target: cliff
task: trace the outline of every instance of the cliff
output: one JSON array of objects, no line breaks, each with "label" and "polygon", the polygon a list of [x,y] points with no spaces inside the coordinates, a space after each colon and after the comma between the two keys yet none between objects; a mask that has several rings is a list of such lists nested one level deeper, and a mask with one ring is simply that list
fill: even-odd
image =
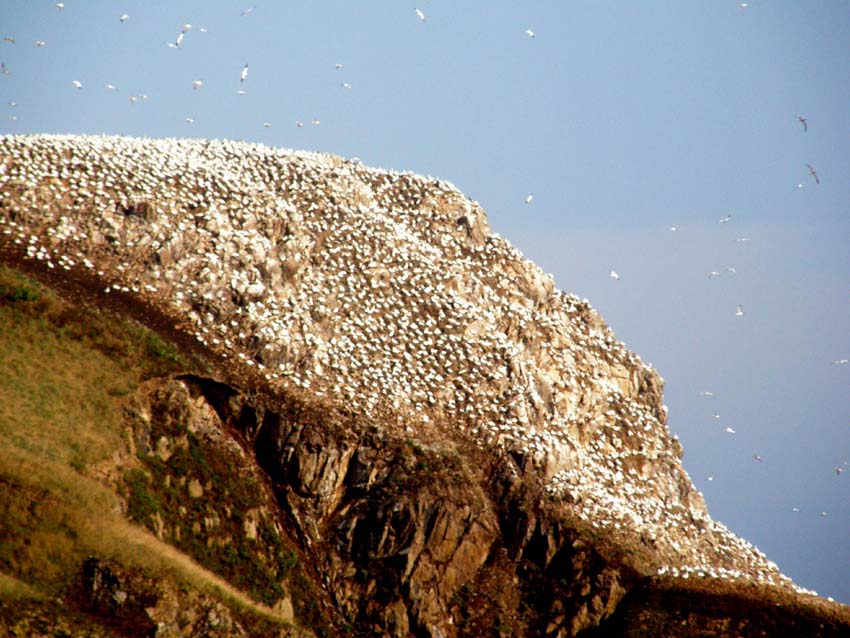
[{"label": "cliff", "polygon": [[[122,390],[103,400],[114,412],[98,426],[104,448],[69,462],[71,474],[57,488],[18,462],[63,464],[62,455],[29,439],[25,419],[6,419],[1,479],[30,502],[67,501],[81,484],[101,495],[106,543],[69,514],[67,563],[61,577],[29,572],[25,561],[0,556],[0,569],[27,605],[4,607],[10,626],[35,626],[53,611],[39,591],[65,597],[70,626],[97,634],[103,626],[132,635],[251,635],[530,636],[841,635],[850,629],[848,610],[801,591],[756,549],[711,518],[681,464],[682,447],[666,428],[660,375],[622,345],[587,302],[557,290],[549,277],[488,228],[485,213],[448,182],[365,167],[355,161],[234,142],[22,135],[0,139],[0,255],[10,267],[4,302],[17,324],[40,319],[62,344],[69,338],[134,371]],[[153,347],[132,355],[136,324]],[[54,298],[15,272],[28,272],[58,292]],[[156,557],[121,550],[124,537]],[[10,523],[4,533],[19,540],[24,532]],[[9,512],[22,504],[7,495]],[[119,334],[111,325],[132,320]]]}]

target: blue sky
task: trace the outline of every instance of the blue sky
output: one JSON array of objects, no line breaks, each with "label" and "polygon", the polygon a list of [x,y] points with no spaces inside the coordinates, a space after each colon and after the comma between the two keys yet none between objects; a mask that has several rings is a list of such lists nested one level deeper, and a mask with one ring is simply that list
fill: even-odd
[{"label": "blue sky", "polygon": [[[799,584],[850,604],[850,465],[840,477],[833,469],[850,460],[850,365],[831,365],[850,354],[850,2],[728,1],[565,2],[307,1],[276,2],[67,0],[60,11],[51,0],[2,0],[0,30],[16,42],[0,41],[0,57],[10,74],[0,76],[0,129],[4,132],[59,132],[242,139],[362,158],[365,164],[434,175],[454,183],[488,210],[491,226],[554,276],[559,287],[589,299],[625,343],[664,375],[671,430],[684,442],[686,468],[705,495],[712,515],[758,546]],[[185,22],[192,25],[178,49],[170,48]],[[805,165],[813,164],[822,183],[816,184]],[[250,73],[243,84],[238,76],[246,63]],[[796,115],[808,120],[806,133]]]}]

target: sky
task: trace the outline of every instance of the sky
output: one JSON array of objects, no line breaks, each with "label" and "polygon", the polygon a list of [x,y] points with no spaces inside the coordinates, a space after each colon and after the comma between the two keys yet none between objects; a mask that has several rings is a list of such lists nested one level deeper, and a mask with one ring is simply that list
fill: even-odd
[{"label": "sky", "polygon": [[426,174],[450,181],[485,208],[492,228],[553,276],[559,288],[588,299],[625,344],[664,376],[670,428],[684,443],[684,464],[715,518],[760,548],[800,585],[850,604],[850,364],[833,362],[850,358],[850,1],[725,1],[571,1],[301,0],[250,2],[217,1],[67,0],[60,10],[52,0],[0,0],[0,44],[0,133],[72,133],[234,139],[360,158],[367,165]]}]

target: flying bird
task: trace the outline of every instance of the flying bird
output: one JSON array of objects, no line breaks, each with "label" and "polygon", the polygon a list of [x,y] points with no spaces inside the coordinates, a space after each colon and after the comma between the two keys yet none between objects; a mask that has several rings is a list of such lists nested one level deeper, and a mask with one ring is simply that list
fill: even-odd
[{"label": "flying bird", "polygon": [[123,23],[128,19],[129,19],[129,15],[127,14],[122,14],[119,18],[120,22]]},{"label": "flying bird", "polygon": [[240,74],[240,82],[244,82],[246,79],[248,74],[248,70],[249,68],[248,64],[245,64]]},{"label": "flying bird", "polygon": [[740,238],[736,238],[735,241],[737,243],[746,243],[751,241],[751,239],[747,237],[738,237]]},{"label": "flying bird", "polygon": [[732,216],[731,214],[728,215],[718,220],[718,223],[723,224],[727,223],[731,220]]},{"label": "flying bird", "polygon": [[339,70],[343,69],[344,65],[341,63],[336,63],[335,65],[335,69],[338,70]]},{"label": "flying bird", "polygon": [[270,122],[264,122],[263,125],[264,128],[271,128],[271,126],[272,126]]},{"label": "flying bird", "polygon": [[116,90],[116,87],[114,85],[110,84],[106,84],[105,87],[108,90],[112,91]]},{"label": "flying bird", "polygon": [[197,90],[201,88],[203,84],[203,80],[198,79],[193,81],[192,84],[194,90]]},{"label": "flying bird", "polygon": [[188,118],[185,118],[185,122],[190,125],[194,123],[194,119],[190,117],[186,117]]},{"label": "flying bird", "polygon": [[850,359],[843,358],[845,359],[837,359],[832,361],[831,364],[834,365],[844,365],[850,363]]},{"label": "flying bird", "polygon": [[312,119],[311,122],[312,125],[316,125],[317,126],[321,124],[321,121],[318,119]]},{"label": "flying bird", "polygon": [[732,428],[728,426],[723,430],[727,433],[732,434],[736,434],[736,431]]},{"label": "flying bird", "polygon": [[0,72],[4,75],[10,75],[11,72],[9,70],[5,63],[0,63]]},{"label": "flying bird", "polygon": [[760,455],[756,454],[755,454],[751,457],[755,460],[759,462],[762,462],[762,458]]},{"label": "flying bird", "polygon": [[609,277],[616,280],[619,280],[620,278],[619,274],[616,271],[612,270],[611,270],[609,274]]},{"label": "flying bird", "polygon": [[533,39],[535,36],[536,35],[534,31],[530,29],[527,29],[525,32],[528,37]]},{"label": "flying bird", "polygon": [[240,17],[244,17],[248,16],[252,14],[255,8],[256,7],[252,6],[241,11],[240,16]]},{"label": "flying bird", "polygon": [[839,476],[842,474],[843,470],[843,468],[839,467],[835,467],[834,470],[835,474]]},{"label": "flying bird", "polygon": [[348,90],[352,89],[352,85],[349,83],[346,82],[341,84],[341,87],[347,90]]},{"label": "flying bird", "polygon": [[59,2],[55,4],[55,7],[59,10],[61,10],[65,8],[65,6],[63,2]]},{"label": "flying bird", "polygon": [[7,42],[11,44],[15,44],[16,41],[14,37],[8,36],[6,36],[3,38],[4,42]]},{"label": "flying bird", "polygon": [[179,48],[183,41],[185,35],[185,31],[181,31],[178,35],[175,42],[171,43],[170,41],[167,45],[171,48]]},{"label": "flying bird", "polygon": [[415,13],[419,19],[423,22],[427,21],[426,20],[424,13],[420,10],[421,9],[415,8]]},{"label": "flying bird", "polygon": [[742,305],[738,305],[736,309],[735,316],[739,317],[744,316],[744,311]]},{"label": "flying bird", "polygon": [[698,393],[699,398],[700,397],[713,397],[714,393],[711,391],[702,391]]},{"label": "flying bird", "polygon": [[712,271],[708,274],[708,278],[712,278],[721,276],[719,271]]},{"label": "flying bird", "polygon": [[529,194],[525,199],[525,203],[528,204],[529,204],[533,201],[534,197],[534,195],[533,194]]},{"label": "flying bird", "polygon": [[809,170],[810,175],[815,179],[816,184],[819,184],[819,179],[817,174],[814,168],[811,164],[806,164],[806,165]]},{"label": "flying bird", "polygon": [[76,80],[75,79],[72,83],[75,88],[77,89],[81,89],[83,85],[82,84],[80,81]]},{"label": "flying bird", "polygon": [[46,44],[46,42],[45,41],[37,40],[35,43],[36,46],[40,48],[45,46]]},{"label": "flying bird", "polygon": [[796,116],[798,120],[802,125],[805,133],[806,132],[807,132],[808,127],[807,126],[807,119],[804,117],[800,115],[796,115]]}]

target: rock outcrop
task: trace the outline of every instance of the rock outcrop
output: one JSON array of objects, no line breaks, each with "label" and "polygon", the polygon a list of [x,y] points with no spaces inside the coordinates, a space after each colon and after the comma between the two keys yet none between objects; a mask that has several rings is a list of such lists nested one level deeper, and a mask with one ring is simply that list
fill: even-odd
[{"label": "rock outcrop", "polygon": [[[682,448],[666,428],[660,375],[622,345],[587,302],[557,290],[551,278],[488,229],[483,210],[445,181],[364,167],[356,161],[231,142],[56,136],[18,136],[0,138],[0,248],[50,278],[76,277],[99,299],[117,295],[193,336],[221,365],[218,379],[192,373],[152,381],[127,401],[128,459],[114,487],[124,494],[128,515],[197,558],[203,544],[249,552],[255,571],[250,583],[268,582],[256,599],[329,631],[392,636],[574,636],[597,630],[613,635],[674,635],[683,620],[708,631],[760,635],[755,628],[707,611],[674,612],[664,582],[700,582],[710,600],[714,589],[760,587],[797,600],[801,592],[762,554],[714,520],[681,465]],[[238,572],[211,553],[207,565],[238,585]],[[149,491],[158,492],[159,511],[139,509]],[[823,636],[850,626],[837,621],[817,629]],[[287,557],[304,565],[292,571]]]}]

